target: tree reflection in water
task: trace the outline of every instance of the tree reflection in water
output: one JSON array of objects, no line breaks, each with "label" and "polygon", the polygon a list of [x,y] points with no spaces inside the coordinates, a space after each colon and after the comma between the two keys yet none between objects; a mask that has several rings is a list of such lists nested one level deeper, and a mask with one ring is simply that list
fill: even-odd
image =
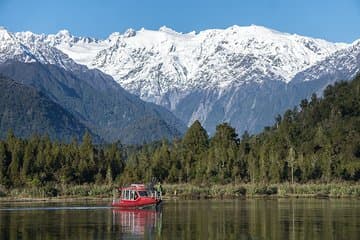
[{"label": "tree reflection in water", "polygon": [[150,239],[173,240],[178,239],[215,240],[219,239],[236,240],[285,240],[310,239],[319,240],[326,239],[333,240],[337,239],[358,240],[360,235],[360,201],[356,199],[290,199],[281,199],[195,200],[168,200],[161,211],[151,210],[120,210],[108,207],[108,202],[90,203],[83,202],[77,203],[46,203],[42,204],[30,203],[22,204],[12,203],[0,204],[0,239],[13,240],[21,239],[25,240],[50,239],[74,239],[78,240],[99,239]]}]

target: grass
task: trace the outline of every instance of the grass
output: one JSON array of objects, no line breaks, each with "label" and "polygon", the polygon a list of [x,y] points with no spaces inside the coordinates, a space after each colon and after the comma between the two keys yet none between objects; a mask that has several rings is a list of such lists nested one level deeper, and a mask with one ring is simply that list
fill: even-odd
[{"label": "grass", "polygon": [[92,198],[90,197],[99,198],[109,198],[113,196],[113,191],[115,187],[111,185],[104,185],[86,184],[81,185],[49,185],[42,187],[34,187],[16,188],[8,190],[0,190],[0,197],[23,198],[21,199],[32,198],[51,198],[55,197],[68,198],[87,197]]},{"label": "grass", "polygon": [[188,184],[165,184],[163,187],[165,196],[169,197],[192,198],[232,198],[241,196],[246,197],[274,196],[279,197],[360,197],[360,183],[320,183],[298,184],[291,185],[287,183],[277,184],[249,184],[234,184],[222,185],[200,186]]},{"label": "grass", "polygon": [[[249,183],[243,184],[211,185],[179,184],[163,184],[163,197],[168,198],[200,199],[209,198],[218,198],[257,197],[271,196],[276,197],[331,197],[335,198],[346,197],[360,197],[360,184],[356,182],[344,182],[340,183],[319,183],[297,184],[292,185],[288,183],[274,184],[253,184]],[[43,187],[35,187],[17,188],[8,190],[0,186],[0,198],[5,197],[19,199],[27,199],[54,198],[54,197],[67,199],[74,198],[112,198],[115,185],[105,185],[85,184],[83,185],[50,185]]]}]

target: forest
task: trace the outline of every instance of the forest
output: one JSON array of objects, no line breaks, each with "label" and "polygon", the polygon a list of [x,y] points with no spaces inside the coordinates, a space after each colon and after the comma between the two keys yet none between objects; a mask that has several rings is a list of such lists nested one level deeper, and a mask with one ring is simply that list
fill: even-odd
[{"label": "forest", "polygon": [[233,127],[227,123],[219,124],[213,136],[209,136],[199,121],[195,121],[182,138],[169,141],[165,140],[139,146],[125,146],[119,142],[101,145],[94,144],[89,133],[85,134],[81,142],[74,140],[70,143],[51,141],[49,137],[34,135],[27,139],[17,138],[10,129],[5,139],[0,141],[0,185],[10,189],[16,187],[36,187],[51,184],[79,185],[88,183],[103,184],[122,184],[134,182],[148,182],[154,178],[166,183],[217,184],[240,183],[305,183],[355,181],[360,180],[360,75],[352,81],[337,83],[326,88],[321,99],[314,94],[309,100],[303,99],[299,106],[286,111],[282,116],[276,116],[274,126],[265,127],[262,133],[251,135],[246,132],[239,136]]}]

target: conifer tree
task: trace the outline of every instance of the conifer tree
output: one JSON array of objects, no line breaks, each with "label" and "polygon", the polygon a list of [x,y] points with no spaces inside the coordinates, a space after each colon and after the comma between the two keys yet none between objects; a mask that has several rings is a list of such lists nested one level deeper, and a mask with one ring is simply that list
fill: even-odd
[{"label": "conifer tree", "polygon": [[0,142],[0,185],[2,185],[6,186],[9,184],[9,180],[7,174],[7,170],[9,162],[6,150],[6,145],[1,140]]},{"label": "conifer tree", "polygon": [[197,156],[207,150],[209,143],[208,135],[206,131],[201,125],[201,124],[197,119],[190,127],[185,134],[184,138],[183,139],[183,144],[185,151],[189,151],[190,152],[195,156]]},{"label": "conifer tree", "polygon": [[14,185],[15,186],[20,186],[21,182],[20,174],[20,170],[22,163],[22,149],[20,141],[17,141],[15,138],[15,142],[12,144],[11,153],[11,161],[8,170],[8,174],[10,179]]}]

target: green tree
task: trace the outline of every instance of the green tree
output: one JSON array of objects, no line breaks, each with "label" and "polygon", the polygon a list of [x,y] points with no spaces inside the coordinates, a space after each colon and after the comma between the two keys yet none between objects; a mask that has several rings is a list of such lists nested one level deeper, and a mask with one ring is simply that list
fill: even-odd
[{"label": "green tree", "polygon": [[15,143],[12,144],[11,153],[11,161],[9,166],[8,173],[10,179],[14,186],[20,186],[21,182],[20,173],[20,168],[22,164],[22,147],[20,141],[15,140]]},{"label": "green tree", "polygon": [[295,151],[293,147],[290,147],[288,156],[287,161],[289,165],[290,169],[290,171],[291,183],[294,184],[294,173],[296,161],[295,156],[296,158],[295,153]]},{"label": "green tree", "polygon": [[9,185],[9,181],[7,173],[7,171],[9,163],[9,159],[7,155],[6,146],[4,142],[0,141],[0,185],[8,186]]},{"label": "green tree", "polygon": [[25,180],[30,177],[30,176],[33,171],[32,167],[33,168],[36,157],[36,149],[32,142],[28,142],[25,147],[24,154],[23,163],[21,171],[22,178]]},{"label": "green tree", "polygon": [[79,178],[80,182],[92,182],[96,171],[95,156],[94,148],[92,142],[91,135],[87,132],[86,132],[83,137],[82,142],[79,149],[79,153],[80,161],[78,167]]},{"label": "green tree", "polygon": [[215,161],[218,167],[219,180],[224,183],[232,180],[232,170],[234,166],[237,159],[238,146],[239,142],[235,129],[231,127],[228,123],[224,123],[216,126],[216,131],[214,135],[211,139],[210,144],[211,148],[214,152]]},{"label": "green tree", "polygon": [[202,169],[202,165],[201,160],[208,149],[209,143],[208,135],[205,129],[203,128],[197,119],[190,127],[187,131],[182,141],[183,151],[182,153],[183,155],[182,159],[184,167],[184,177],[187,182],[196,179],[197,177],[199,181],[203,177],[201,173],[206,170]]},{"label": "green tree", "polygon": [[200,154],[206,151],[208,147],[209,142],[208,135],[205,129],[203,128],[198,120],[196,120],[190,127],[185,134],[184,138],[183,139],[183,145],[186,151],[190,151],[195,156]]}]

